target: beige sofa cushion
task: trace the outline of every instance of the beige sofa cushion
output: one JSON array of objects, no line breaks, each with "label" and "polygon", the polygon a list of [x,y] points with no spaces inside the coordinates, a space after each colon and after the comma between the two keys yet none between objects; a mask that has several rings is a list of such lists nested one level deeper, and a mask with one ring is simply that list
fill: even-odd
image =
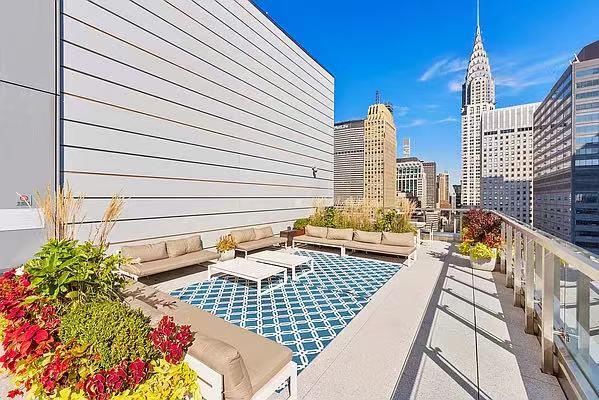
[{"label": "beige sofa cushion", "polygon": [[287,240],[286,238],[272,236],[260,239],[242,243],[236,245],[236,249],[246,251],[250,251],[268,247],[276,245],[284,245]]},{"label": "beige sofa cushion", "polygon": [[371,232],[356,230],[354,233],[353,240],[355,241],[367,243],[380,244],[381,242],[381,232]]},{"label": "beige sofa cushion", "polygon": [[255,232],[253,228],[248,228],[250,229],[232,230],[231,235],[237,244],[255,240]]},{"label": "beige sofa cushion", "polygon": [[315,237],[322,238],[326,238],[327,236],[328,228],[324,227],[318,227],[310,225],[306,225],[305,230],[305,235]]},{"label": "beige sofa cushion", "polygon": [[322,238],[314,237],[306,235],[302,235],[293,238],[294,242],[296,241],[300,243],[306,243],[320,245],[338,247],[344,247],[352,241]]},{"label": "beige sofa cushion", "polygon": [[328,228],[326,239],[341,240],[352,240],[353,234],[353,229],[350,228],[344,229]]},{"label": "beige sofa cushion", "polygon": [[212,260],[218,259],[219,257],[218,253],[207,250],[201,250],[201,251],[189,253],[175,257],[167,257],[163,259],[156,260],[140,263],[142,264],[135,264],[119,267],[124,271],[134,275],[138,277],[142,277],[156,274],[176,269],[199,264]]},{"label": "beige sofa cushion", "polygon": [[[182,302],[143,284],[136,282],[126,289],[126,295],[130,294],[173,317],[178,324],[190,324],[198,339],[190,348],[188,353],[224,375],[224,399],[248,400],[285,366],[292,360],[292,353],[290,349],[271,340],[239,327],[189,304]],[[231,346],[237,350],[247,371],[251,385],[247,384],[242,368],[232,370],[240,371],[239,375],[223,369],[222,365],[227,366],[226,362],[217,367],[213,357],[222,357],[217,355],[209,355],[210,351],[205,350],[202,346],[209,346],[198,336],[203,335],[209,338],[215,338]],[[228,348],[222,349],[227,354],[223,357],[232,366],[236,354]],[[213,347],[217,353],[221,351],[218,347]],[[214,361],[213,365],[207,364]],[[210,347],[217,344],[209,344]]]},{"label": "beige sofa cushion", "polygon": [[190,237],[167,241],[166,244],[167,252],[169,257],[175,257],[194,252],[199,251],[202,249],[201,239],[200,236],[192,236]]},{"label": "beige sofa cushion", "polygon": [[382,232],[382,239],[381,244],[385,245],[402,246],[409,247],[414,246],[414,234],[410,232],[406,233],[402,233]]},{"label": "beige sofa cushion", "polygon": [[145,262],[163,259],[168,258],[168,255],[165,242],[159,242],[159,243],[131,246],[123,246],[121,249],[121,253],[126,257],[140,260],[140,262]]},{"label": "beige sofa cushion", "polygon": [[265,226],[267,227],[255,228],[254,227],[255,239],[256,240],[258,240],[270,237],[272,237],[274,234],[271,226]]},{"label": "beige sofa cushion", "polygon": [[346,247],[347,249],[364,251],[398,256],[407,257],[415,251],[415,247],[386,245],[354,241],[348,243]]}]

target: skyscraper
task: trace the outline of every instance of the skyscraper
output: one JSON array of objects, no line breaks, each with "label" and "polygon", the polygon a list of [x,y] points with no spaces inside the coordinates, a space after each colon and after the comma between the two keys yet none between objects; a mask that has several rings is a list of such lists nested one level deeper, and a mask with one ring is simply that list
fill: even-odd
[{"label": "skyscraper", "polygon": [[582,49],[555,84],[534,114],[534,226],[594,252],[599,254],[599,44],[598,40]]},{"label": "skyscraper", "polygon": [[444,172],[437,175],[438,198],[439,208],[452,208],[450,196],[450,188],[452,189],[450,183],[450,177],[448,173]]},{"label": "skyscraper", "polygon": [[404,195],[408,198],[417,202],[418,207],[426,207],[427,191],[427,176],[422,161],[415,157],[409,157],[405,158],[397,158],[397,192],[398,196]]},{"label": "skyscraper", "polygon": [[424,171],[426,175],[426,184],[427,188],[426,193],[426,201],[422,205],[422,207],[429,208],[435,208],[437,203],[437,184],[436,179],[437,175],[436,170],[436,162],[432,161],[424,161],[423,164]]},{"label": "skyscraper", "polygon": [[372,204],[378,207],[394,207],[396,203],[396,161],[397,147],[396,130],[392,113],[386,105],[381,103],[370,105],[364,125],[364,198]]},{"label": "skyscraper", "polygon": [[411,149],[410,142],[410,138],[406,138],[408,137],[404,138],[403,139],[403,158],[405,158],[410,157]]},{"label": "skyscraper", "polygon": [[462,177],[461,181],[462,189],[461,201],[464,206],[480,206],[481,156],[481,113],[495,108],[495,87],[488,58],[484,48],[481,34],[479,12],[477,6],[477,25],[473,50],[469,62],[467,72],[462,88],[461,129],[462,147],[461,151],[462,163]]},{"label": "skyscraper", "polygon": [[540,103],[527,104],[486,111],[482,113],[482,149],[481,153],[482,169],[481,194],[482,208],[493,209],[504,213],[525,223],[532,223],[533,189],[533,115]]},{"label": "skyscraper", "polygon": [[358,200],[363,198],[364,192],[364,120],[354,120],[336,123],[334,127],[334,200],[336,204],[340,203],[349,198]]}]

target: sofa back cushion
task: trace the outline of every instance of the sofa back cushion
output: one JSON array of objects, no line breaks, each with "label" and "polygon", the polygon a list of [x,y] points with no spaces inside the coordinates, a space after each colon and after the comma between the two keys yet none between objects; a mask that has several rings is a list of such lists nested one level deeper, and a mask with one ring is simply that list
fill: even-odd
[{"label": "sofa back cushion", "polygon": [[202,250],[201,236],[192,236],[185,238],[168,241],[166,242],[166,246],[167,252],[169,257],[175,257]]},{"label": "sofa back cushion", "polygon": [[257,240],[265,238],[272,237],[274,234],[271,226],[267,226],[259,228],[254,228],[255,238],[255,240]]},{"label": "sofa back cushion", "polygon": [[138,259],[142,262],[146,262],[151,261],[168,258],[167,248],[165,242],[159,242],[159,243],[131,246],[124,246],[121,248],[121,252],[125,257],[129,257],[134,259]]},{"label": "sofa back cushion", "polygon": [[379,232],[371,232],[356,230],[354,233],[353,240],[360,242],[369,243],[380,244],[381,242],[381,233]]},{"label": "sofa back cushion", "polygon": [[326,227],[318,227],[310,225],[306,225],[305,230],[305,234],[308,236],[322,238],[326,238],[327,236],[328,228]]},{"label": "sofa back cushion", "polygon": [[405,233],[401,233],[383,232],[382,235],[382,239],[381,244],[386,245],[399,246],[410,247],[414,246],[414,234],[410,232]]},{"label": "sofa back cushion", "polygon": [[255,240],[255,232],[253,228],[248,228],[250,229],[232,230],[231,235],[236,242],[237,244]]},{"label": "sofa back cushion", "polygon": [[342,240],[350,241],[353,237],[353,229],[349,228],[345,229],[342,229],[328,228],[327,235],[327,239]]}]

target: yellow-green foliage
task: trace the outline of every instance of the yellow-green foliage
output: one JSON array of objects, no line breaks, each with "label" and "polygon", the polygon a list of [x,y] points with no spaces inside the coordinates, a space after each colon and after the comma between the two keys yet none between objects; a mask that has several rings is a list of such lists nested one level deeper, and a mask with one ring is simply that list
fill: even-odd
[{"label": "yellow-green foliage", "polygon": [[459,252],[464,255],[469,255],[471,247],[472,247],[470,242],[465,241],[460,244],[458,248]]},{"label": "yellow-green foliage", "polygon": [[4,339],[4,332],[6,328],[8,325],[8,320],[1,316],[0,317],[0,341],[1,343]]},{"label": "yellow-green foliage", "polygon": [[[201,400],[201,396],[197,374],[184,362],[177,364],[170,364],[166,360],[162,359],[158,361],[152,361],[152,373],[148,379],[133,389],[128,389],[121,393],[112,396],[109,400],[177,400],[186,399]],[[52,400],[88,400],[83,392],[69,387],[60,390],[55,394],[45,397]]]},{"label": "yellow-green foliage", "polygon": [[217,251],[220,253],[235,249],[235,248],[237,244],[235,240],[232,235],[228,234],[230,235],[225,235],[221,236],[216,246]]},{"label": "yellow-green foliage", "polygon": [[153,373],[150,378],[139,385],[133,390],[128,390],[118,395],[113,396],[110,400],[177,400],[184,399],[186,395],[195,400],[201,400],[200,388],[197,383],[198,378],[196,373],[184,362],[177,364],[170,364],[166,360],[162,359],[157,362],[152,360]]},{"label": "yellow-green foliage", "polygon": [[489,247],[483,243],[479,242],[470,248],[469,255],[474,260],[488,260],[494,258],[496,254],[495,250]]}]

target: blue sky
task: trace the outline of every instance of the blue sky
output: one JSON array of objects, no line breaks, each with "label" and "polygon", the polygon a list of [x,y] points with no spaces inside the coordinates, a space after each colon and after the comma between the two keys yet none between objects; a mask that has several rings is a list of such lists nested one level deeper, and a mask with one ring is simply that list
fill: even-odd
[{"label": "blue sky", "polygon": [[[402,137],[411,137],[412,155],[438,162],[438,170],[449,170],[455,184],[459,181],[460,157],[460,88],[473,44],[476,20],[476,0],[381,1],[347,0],[256,0],[258,4],[335,76],[335,121],[363,118],[378,89],[382,92],[383,99],[394,104],[399,144]],[[501,107],[542,100],[555,81],[567,66],[570,59],[581,47],[599,38],[599,0],[481,0],[481,23],[485,47],[489,55],[496,86],[497,107]]]}]

